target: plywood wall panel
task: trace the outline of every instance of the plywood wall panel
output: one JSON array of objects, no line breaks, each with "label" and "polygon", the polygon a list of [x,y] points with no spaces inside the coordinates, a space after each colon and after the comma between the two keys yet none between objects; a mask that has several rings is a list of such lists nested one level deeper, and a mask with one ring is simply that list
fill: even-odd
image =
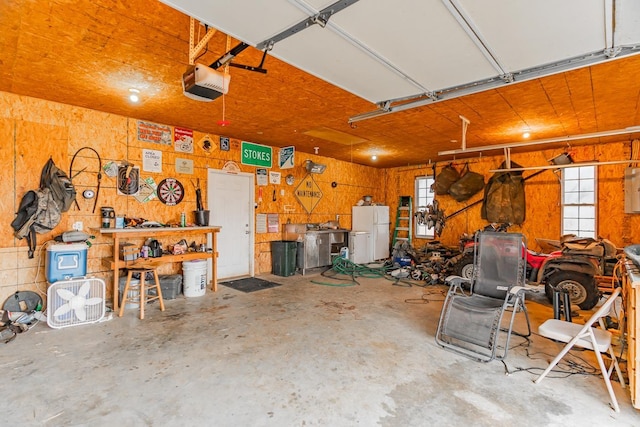
[{"label": "plywood wall panel", "polygon": [[[17,148],[15,155],[10,153],[5,143],[0,151],[2,181],[15,182],[15,199],[6,205],[0,202],[0,215],[5,216],[7,224],[13,217],[13,206],[27,189],[37,186],[41,169],[50,155],[63,170],[68,170],[72,155],[82,146],[91,146],[99,152],[104,162],[126,160],[141,166],[142,149],[160,150],[163,154],[163,173],[141,172],[142,177],[150,176],[158,183],[165,177],[176,177],[185,187],[185,201],[175,206],[167,206],[156,200],[141,204],[132,196],[117,195],[116,180],[103,174],[101,191],[96,212],[92,214],[93,200],[78,199],[80,210],[73,208],[63,216],[60,228],[49,236],[38,235],[40,244],[53,235],[70,228],[75,221],[82,221],[86,230],[92,233],[100,226],[100,206],[113,206],[117,214],[165,222],[178,223],[182,211],[186,212],[188,221],[193,221],[192,211],[195,207],[195,190],[191,182],[199,179],[206,200],[207,168],[219,169],[229,160],[236,162],[242,171],[254,174],[256,167],[240,164],[240,140],[231,140],[229,152],[219,150],[219,135],[208,134],[212,144],[210,151],[202,149],[202,138],[207,134],[194,130],[194,153],[176,153],[173,146],[163,146],[137,140],[137,120],[0,92],[0,129],[0,135],[6,140],[14,140]],[[376,203],[390,205],[393,225],[399,196],[414,195],[414,179],[433,172],[431,165],[381,170],[327,158],[317,155],[296,153],[294,168],[281,170],[275,164],[271,170],[281,172],[281,183],[262,187],[263,200],[255,210],[256,214],[279,214],[279,232],[255,234],[255,270],[257,274],[269,272],[271,268],[270,241],[282,239],[280,231],[283,223],[322,223],[340,216],[340,226],[351,228],[351,208],[365,195],[371,195]],[[535,247],[535,237],[556,238],[560,235],[560,184],[553,172],[547,171],[526,182],[527,211],[525,223],[520,227],[513,226],[511,231],[521,231],[529,238],[530,246]],[[623,214],[622,182],[623,166],[599,168],[600,180],[598,190],[602,197],[599,205],[600,233],[618,245],[640,242],[640,215]],[[0,285],[0,296],[18,288],[30,286],[38,271],[36,261],[27,259],[24,241],[17,241],[0,249],[12,254],[7,265],[0,263],[0,277],[8,278],[5,285]],[[312,213],[307,213],[294,196],[295,188],[307,174],[303,164],[306,159],[327,165],[325,173],[313,176],[324,195]],[[454,247],[462,233],[470,233],[488,224],[480,216],[479,203],[449,219],[439,240]],[[624,141],[600,147],[576,147],[576,160],[617,160],[630,156],[629,142]],[[89,273],[110,278],[110,274],[103,262],[112,256],[112,240],[98,233],[89,252]],[[88,168],[75,179],[79,192],[95,185],[97,163],[92,153],[86,151],[77,157],[75,167]],[[524,154],[513,154],[513,160],[524,166],[542,165],[563,150],[546,149]],[[486,181],[491,175],[490,170],[500,166],[502,155],[470,159],[471,169],[483,174]],[[478,195],[463,204],[447,196],[437,196],[441,207],[450,215],[482,197]],[[194,174],[175,174],[175,157],[186,157],[194,162]],[[589,76],[582,76],[582,80],[574,82],[559,80],[558,84],[570,90]],[[450,121],[450,111],[440,110],[436,113],[444,123]],[[172,264],[162,268],[169,272],[179,272],[180,264]],[[292,187],[283,181],[287,174],[294,175],[295,183]],[[426,244],[426,240],[415,240],[416,247]],[[162,245],[175,243],[169,237]],[[437,172],[446,164],[438,163]],[[205,200],[207,206],[216,202]],[[470,104],[466,107],[473,111],[474,106]],[[525,177],[534,173],[525,171]],[[277,148],[273,158],[277,161]],[[256,185],[256,202],[259,189]]]},{"label": "plywood wall panel", "polygon": [[14,158],[15,158],[14,121],[7,119],[0,119],[0,140],[4,142],[0,146],[0,177],[0,183],[2,183],[5,189],[4,197],[0,197],[0,218],[6,218],[5,226],[0,228],[0,241],[5,242],[10,242],[13,238],[13,229],[8,225],[13,219],[17,210],[20,200],[8,195],[13,192],[15,171]]},{"label": "plywood wall panel", "polygon": [[[560,172],[548,170],[535,175],[536,171],[524,171],[526,202],[526,220],[521,226],[511,226],[510,231],[521,232],[528,238],[529,247],[540,250],[534,238],[559,239],[561,232]],[[640,242],[640,214],[624,214],[624,189],[623,178],[625,165],[603,165],[598,168],[598,233],[620,247]],[[467,209],[455,216],[448,219],[440,240],[447,245],[456,246],[461,233],[471,233],[489,224],[480,217],[480,204]],[[625,141],[611,144],[575,147],[573,151],[576,162],[598,160],[602,161],[623,160],[630,157],[630,143]],[[403,195],[413,195],[413,181],[417,175],[431,173],[427,168],[409,169],[396,168],[388,170],[387,187],[389,196],[394,198]],[[513,155],[512,160],[523,166],[538,166],[547,164],[547,160],[563,151],[550,149]],[[496,168],[503,160],[502,156],[493,156],[475,160],[471,166],[472,170],[483,173],[486,183],[491,175],[490,170]],[[480,199],[478,195],[463,203],[458,203],[447,195],[437,197],[441,208],[445,210],[446,215],[450,215]],[[393,205],[392,214],[394,223],[397,201]],[[419,239],[416,243],[417,247],[427,242]],[[447,163],[438,164],[438,172]]]},{"label": "plywood wall panel", "polygon": [[[277,233],[256,234],[256,272],[270,272],[270,241],[281,239],[281,225],[288,220],[292,222],[313,222],[317,223],[335,219],[337,213],[342,216],[340,224],[344,227],[350,227],[351,207],[365,195],[371,194],[375,199],[383,203],[385,199],[384,187],[377,183],[382,182],[383,171],[312,155],[296,155],[295,168],[281,170],[274,164],[273,170],[281,172],[282,180],[280,185],[270,184],[262,188],[262,202],[258,204],[255,213],[275,213],[279,215],[280,227]],[[173,146],[154,144],[137,140],[137,120],[132,119],[127,122],[128,133],[127,159],[137,165],[142,165],[142,149],[160,150],[163,154],[163,173],[148,173],[141,170],[141,177],[152,176],[157,183],[165,177],[170,176],[179,180],[185,188],[185,198],[178,206],[166,206],[155,200],[142,204],[131,197],[113,195],[113,190],[107,190],[106,203],[115,207],[116,211],[162,222],[178,222],[181,212],[186,211],[188,220],[193,218],[191,213],[195,208],[195,189],[192,183],[200,178],[204,195],[206,196],[207,167],[221,168],[228,159],[239,163],[240,141],[231,139],[230,151],[220,151],[219,146],[219,136],[208,134],[212,143],[211,150],[205,151],[202,147],[203,132],[194,132],[194,154],[176,153]],[[313,175],[324,196],[311,214],[306,213],[295,197],[294,192],[296,186],[285,185],[284,176],[290,173],[294,175],[297,184],[305,175],[304,162],[307,158],[320,163],[327,164],[327,170],[321,175]],[[194,174],[175,174],[175,161],[177,157],[188,158],[194,161]],[[255,173],[255,167],[238,164],[243,172]],[[256,187],[256,202],[261,188]],[[277,160],[277,150],[274,150],[274,160]],[[338,183],[335,188],[331,186],[332,182]],[[275,192],[276,201],[272,200]]]}]

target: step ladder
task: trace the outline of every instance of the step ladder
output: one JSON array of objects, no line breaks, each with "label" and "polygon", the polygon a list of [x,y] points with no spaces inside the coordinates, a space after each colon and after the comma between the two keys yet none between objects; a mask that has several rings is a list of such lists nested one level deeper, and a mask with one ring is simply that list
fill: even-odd
[{"label": "step ladder", "polygon": [[396,215],[395,230],[394,228],[392,248],[395,248],[396,242],[399,241],[407,241],[410,245],[412,240],[413,211],[412,196],[400,196]]}]

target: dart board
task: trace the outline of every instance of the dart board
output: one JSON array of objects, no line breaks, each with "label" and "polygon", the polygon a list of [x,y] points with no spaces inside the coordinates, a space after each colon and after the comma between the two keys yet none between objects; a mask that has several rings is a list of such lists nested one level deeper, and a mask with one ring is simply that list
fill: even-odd
[{"label": "dart board", "polygon": [[156,190],[159,200],[163,203],[169,206],[173,206],[181,202],[184,196],[184,187],[177,179],[173,178],[166,178],[159,183]]}]

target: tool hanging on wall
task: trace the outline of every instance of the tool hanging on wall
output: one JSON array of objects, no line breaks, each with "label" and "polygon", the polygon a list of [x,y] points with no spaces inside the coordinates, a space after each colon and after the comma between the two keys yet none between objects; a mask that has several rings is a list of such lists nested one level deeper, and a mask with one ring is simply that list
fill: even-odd
[{"label": "tool hanging on wall", "polygon": [[[86,170],[86,166],[75,174],[73,174],[73,165],[76,158],[79,153],[84,150],[89,150],[95,153],[99,163],[99,167],[97,173],[97,179],[96,190],[94,193],[91,189],[87,189],[82,193],[84,198],[89,199],[94,198],[94,203],[92,213],[94,213],[98,202],[98,198],[100,190],[102,175],[102,163],[101,158],[99,154],[96,150],[91,147],[85,146],[77,150],[74,154],[71,161],[69,173],[69,176],[72,181],[75,177],[81,173]],[[77,209],[80,210],[79,205],[76,198],[74,201]]]},{"label": "tool hanging on wall", "polygon": [[200,184],[200,178],[197,178],[197,185],[192,179],[191,182],[195,189],[196,199],[196,210],[199,211],[205,210],[202,202],[202,198]]}]

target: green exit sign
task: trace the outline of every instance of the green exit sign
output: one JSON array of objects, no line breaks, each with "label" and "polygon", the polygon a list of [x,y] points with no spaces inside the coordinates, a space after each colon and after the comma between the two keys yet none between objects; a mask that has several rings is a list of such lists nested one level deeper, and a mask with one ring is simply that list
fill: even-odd
[{"label": "green exit sign", "polygon": [[272,167],[272,148],[268,146],[242,141],[241,146],[241,164],[270,168]]}]

